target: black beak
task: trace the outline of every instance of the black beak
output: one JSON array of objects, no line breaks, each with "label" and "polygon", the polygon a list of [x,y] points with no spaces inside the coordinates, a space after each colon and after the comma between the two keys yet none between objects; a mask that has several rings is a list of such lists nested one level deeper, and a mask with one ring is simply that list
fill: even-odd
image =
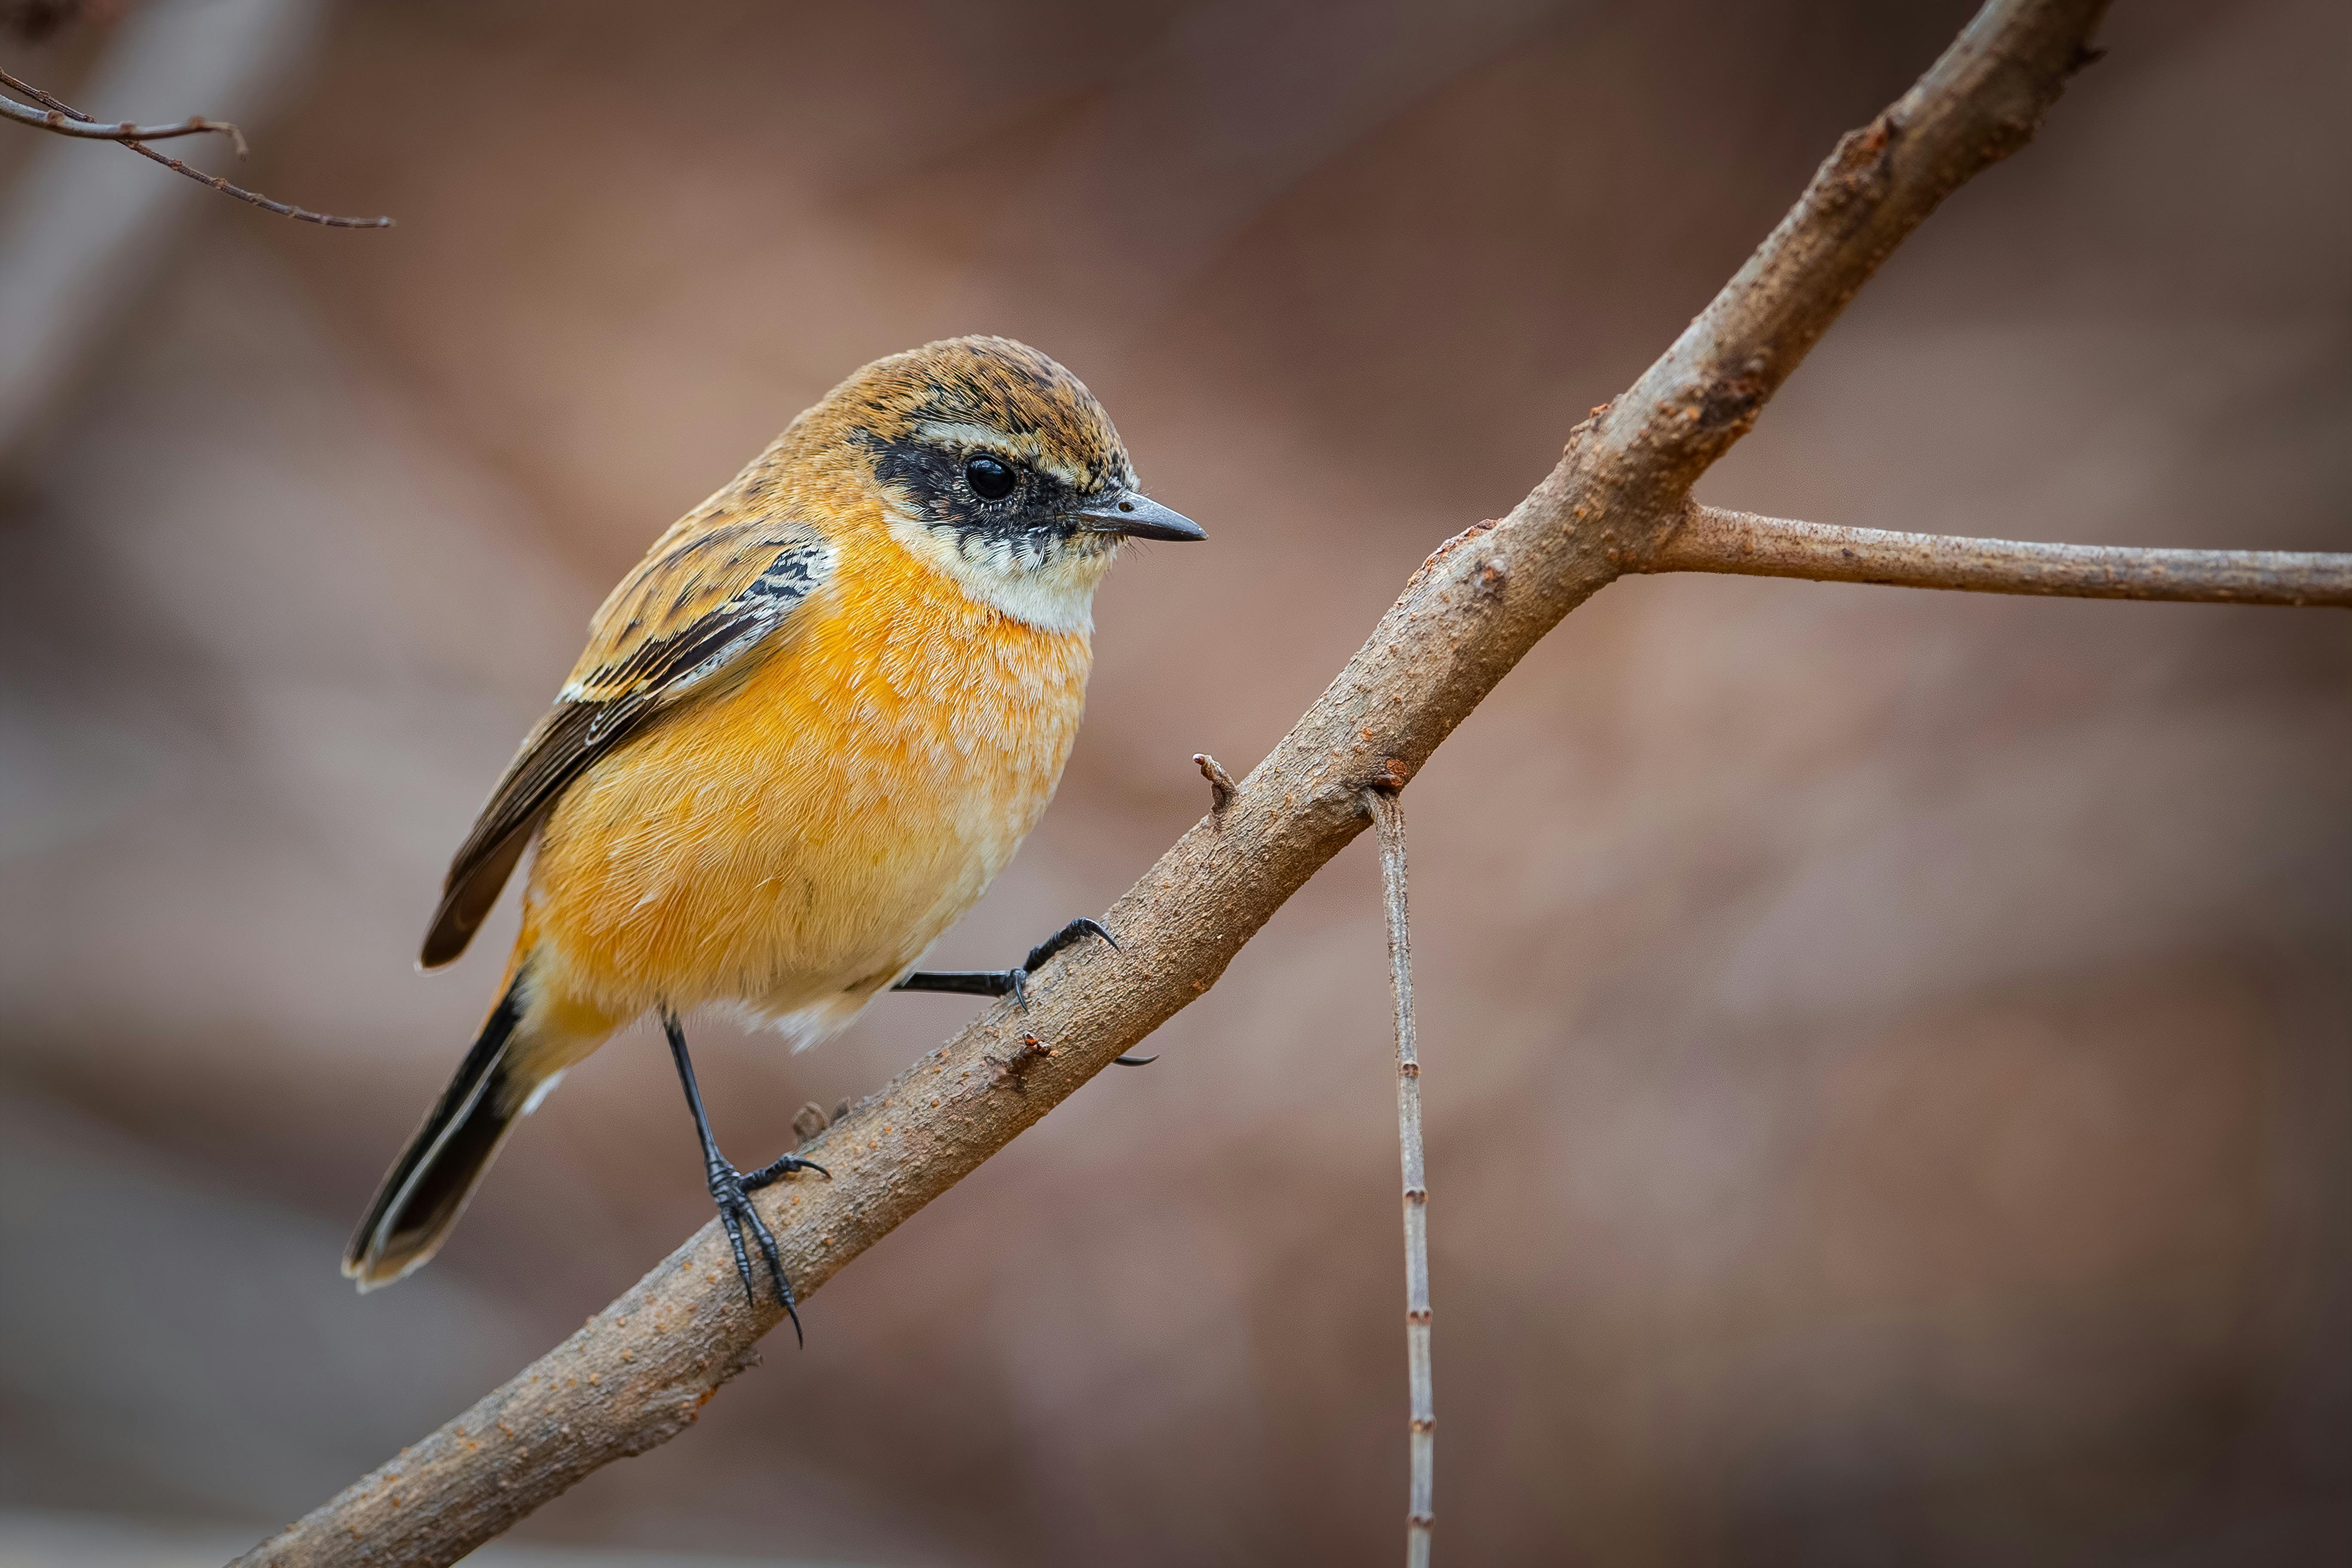
[{"label": "black beak", "polygon": [[1094,531],[1152,540],[1188,542],[1205,541],[1206,531],[1195,522],[1130,489],[1080,508],[1076,513]]}]

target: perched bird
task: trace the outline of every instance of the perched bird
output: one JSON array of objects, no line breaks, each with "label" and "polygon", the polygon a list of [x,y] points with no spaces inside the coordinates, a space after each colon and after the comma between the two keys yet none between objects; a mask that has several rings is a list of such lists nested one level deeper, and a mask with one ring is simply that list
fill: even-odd
[{"label": "perched bird", "polygon": [[1001,872],[1046,806],[1076,735],[1091,659],[1092,597],[1126,539],[1201,540],[1200,527],[1141,494],[1124,444],[1088,389],[1048,356],[1007,339],[969,336],[869,363],[803,414],[731,482],[668,530],[594,615],[588,644],[555,703],[527,737],[452,863],[421,954],[427,969],[457,958],[535,837],[521,925],[498,999],[457,1071],[381,1185],[342,1261],[363,1290],[399,1279],[434,1255],[515,1121],[612,1034],[649,1012],[661,1019],[699,1137],[709,1183],[750,1297],[749,1230],[787,1310],[794,1305],[773,1241],[745,1194],[813,1163],[791,1155],[745,1173],[717,1150],[679,1021],[698,1009],[724,1008],[772,1026],[801,1047],[841,1029],[886,988],[1019,995],[1028,972],[1103,926],[1075,920],[1011,971],[928,974],[913,966]]}]

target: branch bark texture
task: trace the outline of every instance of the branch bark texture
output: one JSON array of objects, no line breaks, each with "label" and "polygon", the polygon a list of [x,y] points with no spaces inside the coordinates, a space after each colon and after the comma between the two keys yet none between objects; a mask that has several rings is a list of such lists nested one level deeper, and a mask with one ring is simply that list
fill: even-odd
[{"label": "branch bark texture", "polygon": [[[817,1138],[808,1150],[834,1172],[831,1183],[793,1184],[760,1200],[803,1299],[1215,983],[1237,951],[1307,879],[1366,826],[1363,793],[1398,790],[1514,665],[1570,610],[1654,552],[1681,518],[1690,484],[1729,447],[1892,248],[1962,182],[2024,143],[2085,53],[2105,0],[1993,0],[1899,102],[1841,142],[1798,204],[1709,306],[1631,389],[1574,429],[1558,467],[1507,517],[1458,534],[1429,557],[1335,681],[1219,810],[1192,826],[1107,914],[1121,946],[1073,950],[1031,981],[1026,1014],[1000,1004]],[[246,1564],[448,1564],[603,1465],[656,1446],[680,1433],[723,1383],[753,1362],[756,1342],[782,1312],[745,1305],[715,1221],[517,1379],[240,1560]]]}]

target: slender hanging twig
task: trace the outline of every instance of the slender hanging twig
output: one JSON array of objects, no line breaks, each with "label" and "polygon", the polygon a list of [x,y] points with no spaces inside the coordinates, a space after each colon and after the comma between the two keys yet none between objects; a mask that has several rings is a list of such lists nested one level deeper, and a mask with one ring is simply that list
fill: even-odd
[{"label": "slender hanging twig", "polygon": [[391,216],[354,217],[324,214],[279,202],[195,169],[147,145],[139,135],[173,136],[211,131],[233,136],[239,158],[245,155],[244,139],[233,125],[198,118],[169,126],[144,127],[125,123],[102,123],[45,91],[0,70],[0,87],[26,94],[56,113],[82,123],[79,127],[58,124],[51,116],[25,117],[34,111],[9,114],[5,117],[64,134],[85,135],[115,142],[188,178],[227,195],[293,219],[326,226],[346,228],[387,228],[394,226]]},{"label": "slender hanging twig", "polygon": [[1377,828],[1382,872],[1393,999],[1406,1270],[1406,1309],[1410,1417],[1410,1471],[1406,1561],[1409,1568],[1429,1568],[1433,1524],[1433,1384],[1431,1358],[1432,1323],[1426,1226],[1426,1196],[1416,1032],[1411,973],[1404,819],[1395,795],[1381,790],[1365,791],[1364,803]]}]

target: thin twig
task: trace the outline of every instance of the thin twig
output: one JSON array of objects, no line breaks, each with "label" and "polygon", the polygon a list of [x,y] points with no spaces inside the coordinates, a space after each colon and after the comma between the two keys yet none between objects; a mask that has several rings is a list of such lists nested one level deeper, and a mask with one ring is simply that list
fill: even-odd
[{"label": "thin twig", "polygon": [[[153,149],[132,134],[112,134],[127,129],[121,124],[104,124],[41,89],[0,70],[0,86],[23,93],[70,120],[110,133],[102,139],[112,140],[184,176],[218,192],[291,219],[330,227],[364,229],[394,227],[394,220],[389,216],[364,218],[323,214],[274,200],[194,168]],[[243,135],[226,122],[191,120],[184,123],[192,129],[225,130],[234,136],[240,159],[246,152]],[[127,130],[141,134],[181,134],[188,132],[170,128],[132,128]],[[31,123],[55,130],[48,118],[36,115]],[[67,127],[63,134],[85,133]],[[9,107],[33,115],[20,104]]]},{"label": "thin twig", "polygon": [[[1957,185],[2023,143],[2083,58],[2104,0],[1993,0],[1911,90],[1868,128],[1843,140],[1794,208],[1681,338],[1622,395],[1576,428],[1558,466],[1505,520],[1458,534],[1425,561],[1353,658],[1212,822],[1196,823],[1107,913],[1121,946],[1073,949],[1030,981],[1025,1013],[1000,1003],[821,1136],[814,1145],[835,1181],[758,1198],[804,1304],[845,1264],[945,1191],[1216,982],[1237,951],[1309,877],[1364,829],[1363,790],[1398,788],[1555,624],[1624,571],[1679,519],[1689,487],[1730,445],[1887,255]],[[587,1325],[507,1384],[239,1560],[245,1565],[448,1564],[603,1466],[673,1438],[753,1355],[782,1310],[745,1308],[719,1225],[710,1223]],[[993,1085],[997,1065],[1030,1032],[1055,1047],[1024,1076],[1021,1093]]]},{"label": "thin twig", "polygon": [[1376,788],[1364,792],[1364,805],[1377,829],[1382,873],[1394,1017],[1405,1260],[1409,1398],[1409,1504],[1407,1524],[1407,1568],[1429,1568],[1433,1528],[1433,1383],[1431,1361],[1432,1321],[1427,1241],[1427,1196],[1408,917],[1405,822],[1397,796]]},{"label": "thin twig", "polygon": [[117,141],[160,140],[201,133],[219,133],[229,137],[239,159],[246,157],[248,148],[240,129],[232,122],[194,117],[170,123],[142,125],[128,121],[104,122],[70,118],[62,109],[36,109],[0,96],[0,116],[67,137]]},{"label": "thin twig", "polygon": [[46,91],[0,69],[0,85],[35,99],[50,109],[75,120],[89,123],[96,123],[91,117],[75,109]]},{"label": "thin twig", "polygon": [[1692,504],[1679,524],[1628,571],[1645,573],[1696,572],[1775,576],[1975,592],[2081,597],[2295,605],[2352,606],[2352,555],[2308,552],[2164,549],[2027,542],[1841,527],[1783,520]]}]

